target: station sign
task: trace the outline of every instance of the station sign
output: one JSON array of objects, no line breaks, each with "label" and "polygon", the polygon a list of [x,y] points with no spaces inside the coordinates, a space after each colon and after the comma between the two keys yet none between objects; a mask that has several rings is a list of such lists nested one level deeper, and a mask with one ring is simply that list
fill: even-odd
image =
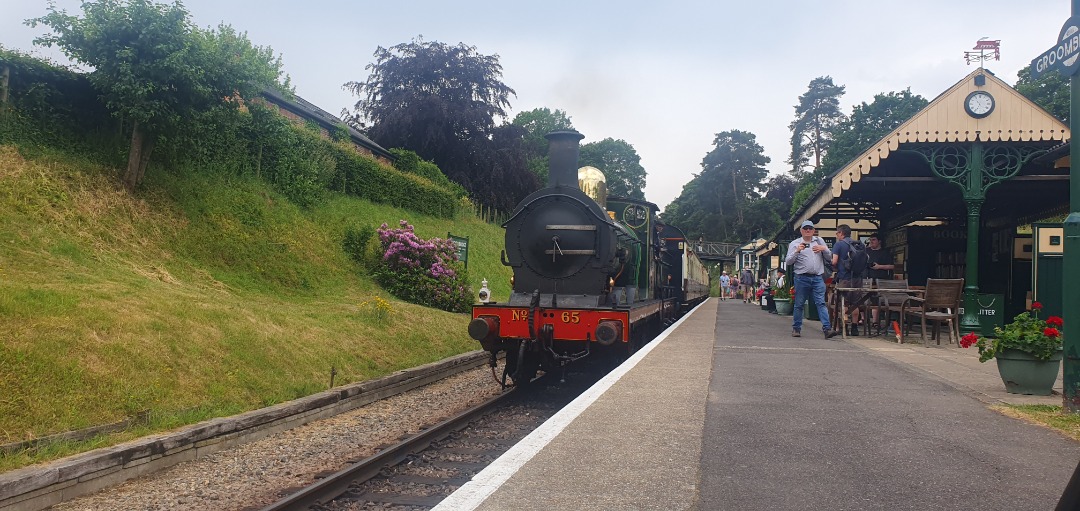
[{"label": "station sign", "polygon": [[463,237],[455,236],[448,232],[448,239],[452,241],[455,245],[457,250],[456,254],[459,261],[463,262],[464,265],[467,269],[468,261],[468,249],[469,237]]},{"label": "station sign", "polygon": [[1080,17],[1073,16],[1066,21],[1060,32],[1057,44],[1031,61],[1031,78],[1035,79],[1050,71],[1058,70],[1065,76],[1075,75],[1080,66],[1080,28]]}]

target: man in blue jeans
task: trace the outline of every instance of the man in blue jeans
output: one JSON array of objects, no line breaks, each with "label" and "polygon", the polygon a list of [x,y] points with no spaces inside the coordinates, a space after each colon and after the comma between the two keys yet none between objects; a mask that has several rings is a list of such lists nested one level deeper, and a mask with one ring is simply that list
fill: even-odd
[{"label": "man in blue jeans", "polygon": [[829,314],[825,300],[825,286],[823,275],[825,271],[824,258],[831,259],[832,254],[826,243],[819,237],[814,235],[815,229],[812,221],[806,220],[800,226],[801,237],[795,239],[789,245],[785,261],[786,266],[793,274],[793,282],[795,289],[792,337],[800,337],[803,317],[803,306],[807,299],[812,297],[822,325],[823,333],[826,339],[836,336],[838,332],[832,330],[829,320]]}]

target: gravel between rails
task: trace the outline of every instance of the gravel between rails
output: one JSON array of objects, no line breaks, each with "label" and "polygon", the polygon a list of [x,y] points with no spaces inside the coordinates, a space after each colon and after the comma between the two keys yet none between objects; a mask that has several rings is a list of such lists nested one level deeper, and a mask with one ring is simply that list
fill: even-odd
[{"label": "gravel between rails", "polygon": [[56,505],[50,509],[67,511],[174,510],[212,510],[217,511],[258,509],[279,499],[281,490],[298,488],[314,482],[315,475],[339,470],[349,463],[375,454],[378,447],[393,443],[479,403],[502,391],[487,365],[400,395],[381,400],[332,418],[318,421],[247,444],[175,466],[150,476],[134,479],[89,495]]}]

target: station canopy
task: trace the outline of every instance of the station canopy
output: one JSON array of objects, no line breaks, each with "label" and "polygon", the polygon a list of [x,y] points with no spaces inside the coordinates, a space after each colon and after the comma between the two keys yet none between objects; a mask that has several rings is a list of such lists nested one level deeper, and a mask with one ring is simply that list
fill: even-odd
[{"label": "station canopy", "polygon": [[[820,229],[842,223],[885,231],[906,225],[966,222],[967,209],[961,187],[935,174],[927,158],[949,158],[951,148],[957,148],[956,154],[971,154],[969,149],[977,143],[984,151],[985,170],[981,178],[985,184],[994,181],[1011,165],[1015,168],[1018,154],[1023,162],[1016,174],[986,188],[981,214],[984,227],[1020,225],[1068,210],[1069,176],[1067,142],[1069,138],[1069,127],[981,67],[967,76],[933,100],[922,110],[828,178],[785,227],[788,233],[794,232],[794,226],[808,218],[821,222]],[[964,108],[970,95],[977,91],[989,92],[994,99],[993,110],[982,118],[975,117]]]}]

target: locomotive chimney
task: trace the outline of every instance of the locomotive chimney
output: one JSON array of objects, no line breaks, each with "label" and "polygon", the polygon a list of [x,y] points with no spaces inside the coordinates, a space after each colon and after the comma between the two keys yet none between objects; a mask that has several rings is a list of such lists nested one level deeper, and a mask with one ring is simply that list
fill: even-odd
[{"label": "locomotive chimney", "polygon": [[548,187],[560,186],[578,187],[578,173],[579,141],[585,137],[575,130],[565,130],[548,133],[545,137],[549,142],[549,178]]}]

